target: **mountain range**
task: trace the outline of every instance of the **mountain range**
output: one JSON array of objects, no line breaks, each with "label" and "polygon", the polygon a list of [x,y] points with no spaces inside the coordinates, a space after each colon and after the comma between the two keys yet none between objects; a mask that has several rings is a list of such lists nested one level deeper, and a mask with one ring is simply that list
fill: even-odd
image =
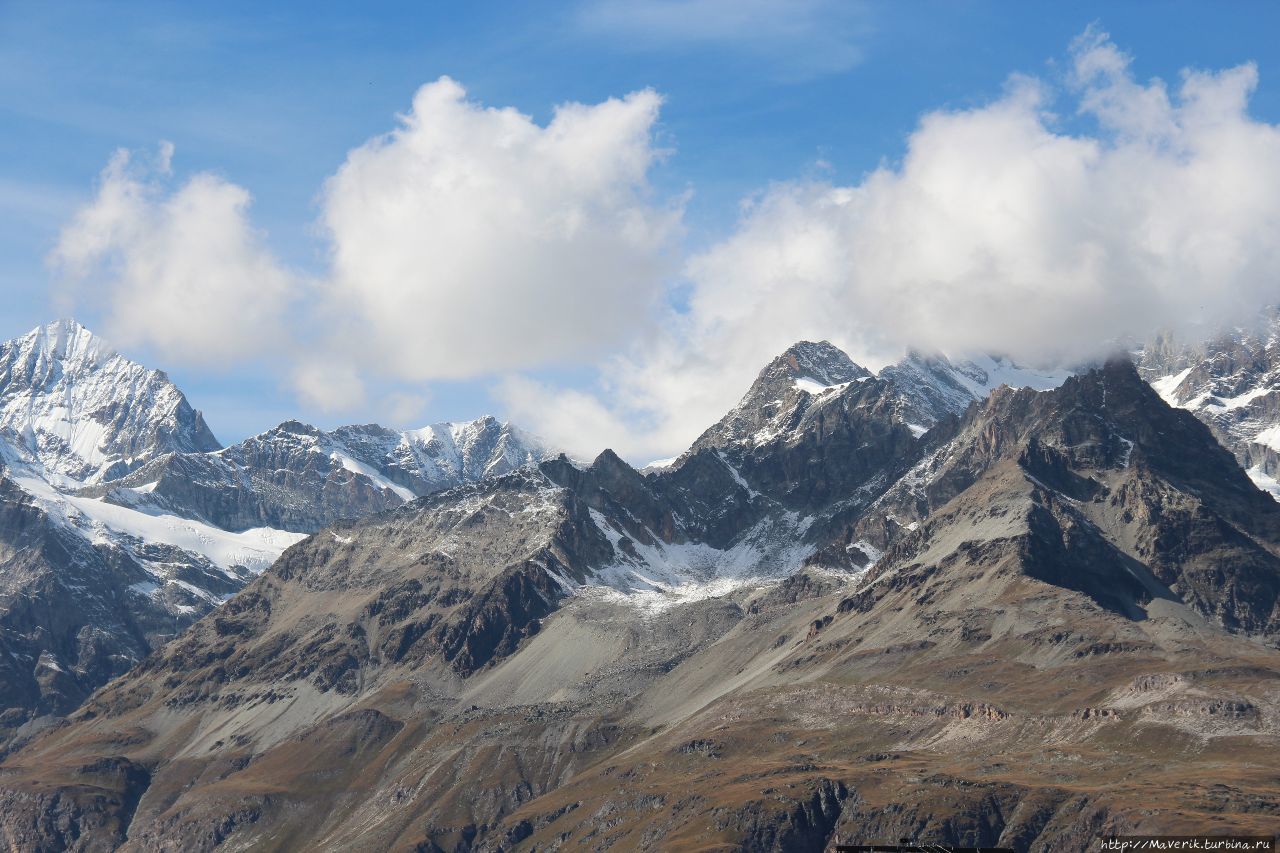
[{"label": "mountain range", "polygon": [[552,452],[539,440],[492,418],[401,433],[373,425],[344,427],[328,433],[293,421],[223,449],[198,413],[165,374],[130,362],[78,323],[60,320],[0,346],[0,511],[9,519],[0,530],[0,735],[42,725],[77,706],[92,690],[121,673],[243,587],[293,543],[329,523],[394,507],[418,496],[548,458]]},{"label": "mountain range", "polygon": [[[94,423],[147,425],[152,442],[105,427],[90,448],[42,405],[40,425],[12,428],[0,518],[3,636],[14,681],[10,753],[0,768],[0,843],[14,849],[641,850],[825,850],[834,840],[1000,845],[1019,850],[1081,850],[1100,834],[1272,831],[1280,811],[1280,582],[1280,503],[1267,493],[1268,401],[1279,397],[1272,335],[1182,348],[1165,341],[1074,373],[1030,371],[998,357],[957,360],[917,352],[873,375],[828,342],[799,342],[764,367],[739,404],[670,463],[638,471],[609,450],[584,465],[492,419],[410,433],[358,426],[326,433],[292,422],[229,449],[177,444],[209,432],[184,399]],[[157,590],[127,596],[125,555],[172,543],[134,532],[127,547],[80,524],[113,513],[183,520],[235,538],[273,532],[297,538],[264,572],[242,561],[226,567],[227,588],[163,632],[132,615],[140,640],[92,674],[82,663],[131,626],[110,622]],[[108,347],[55,344],[42,376],[68,376],[69,353]],[[84,331],[67,323],[33,333],[31,348],[76,339]],[[131,557],[158,590],[179,579]],[[105,393],[75,411],[116,412]],[[54,666],[78,685],[55,689]],[[117,364],[103,354],[74,364]]]}]

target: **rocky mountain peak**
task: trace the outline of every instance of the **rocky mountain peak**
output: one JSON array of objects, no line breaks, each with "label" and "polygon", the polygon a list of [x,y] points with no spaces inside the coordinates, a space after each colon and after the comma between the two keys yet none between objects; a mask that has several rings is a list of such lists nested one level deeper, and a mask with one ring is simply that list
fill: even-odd
[{"label": "rocky mountain peak", "polygon": [[282,422],[266,432],[271,433],[277,433],[298,435],[305,436],[315,436],[320,434],[320,430],[314,426],[294,419],[290,419]]},{"label": "rocky mountain peak", "polygon": [[[1126,355],[1109,358],[1103,365],[1070,377],[1050,393],[1035,393],[1032,389],[1003,386],[994,390],[968,418],[971,430],[982,435],[988,445],[1002,432],[1014,442],[1025,443],[1033,438],[1040,444],[1057,448],[1082,464],[1090,464],[1100,468],[1125,467],[1149,448],[1155,453],[1163,443],[1185,440],[1190,444],[1204,444],[1203,430],[1179,412],[1161,404],[1158,396],[1142,378]],[[1190,426],[1193,435],[1183,435]]]},{"label": "rocky mountain peak", "polygon": [[630,469],[630,466],[618,456],[616,452],[610,448],[606,448],[598,454],[596,458],[591,462],[590,468],[594,470],[607,470],[623,468]]},{"label": "rocky mountain peak", "polygon": [[818,342],[802,341],[795,343],[770,363],[757,378],[757,382],[777,376],[784,376],[797,380],[808,379],[821,386],[830,386],[871,376],[870,371],[858,365],[843,351],[824,339]]},{"label": "rocky mountain peak", "polygon": [[773,439],[793,424],[814,399],[839,390],[851,383],[874,378],[872,373],[856,363],[844,352],[829,342],[800,341],[794,344],[774,359],[761,371],[737,406],[701,436],[691,448],[691,453],[706,447],[759,444]]}]

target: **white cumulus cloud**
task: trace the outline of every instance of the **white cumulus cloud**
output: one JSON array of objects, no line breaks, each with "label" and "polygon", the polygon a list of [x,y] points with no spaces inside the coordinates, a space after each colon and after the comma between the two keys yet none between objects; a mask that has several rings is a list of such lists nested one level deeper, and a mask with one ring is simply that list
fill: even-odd
[{"label": "white cumulus cloud", "polygon": [[653,139],[661,97],[649,90],[594,105],[562,104],[545,127],[513,109],[491,109],[467,100],[462,86],[446,77],[419,89],[399,128],[354,150],[324,188],[322,220],[332,244],[332,272],[323,298],[346,322],[333,344],[369,369],[406,381],[471,377],[572,359],[588,359],[610,350],[628,329],[650,317],[663,294],[664,274],[674,267],[667,255],[680,231],[680,206],[654,199],[647,173],[661,154]]},{"label": "white cumulus cloud", "polygon": [[[1259,72],[1251,63],[1220,71],[1185,71],[1175,83],[1135,79],[1127,55],[1092,28],[1075,42],[1061,80],[1013,75],[1000,97],[976,107],[924,114],[908,139],[904,155],[852,182],[805,180],[772,184],[748,199],[732,232],[693,257],[679,258],[683,200],[659,197],[650,175],[665,153],[656,140],[661,97],[647,90],[593,104],[562,104],[545,124],[515,110],[478,105],[449,77],[423,86],[395,128],[353,150],[322,189],[320,224],[330,252],[327,268],[304,282],[279,264],[248,221],[249,193],[209,173],[179,183],[169,174],[172,148],[164,145],[148,165],[118,153],[103,173],[96,197],[67,225],[51,258],[78,298],[96,304],[121,342],[152,344],[166,360],[219,364],[274,349],[301,400],[325,410],[364,405],[371,387],[394,390],[382,408],[411,418],[427,382],[452,379],[492,383],[510,418],[583,456],[610,445],[633,460],[673,455],[732,406],[767,360],[798,339],[829,339],[875,368],[913,346],[955,353],[997,352],[1039,365],[1074,364],[1160,329],[1201,330],[1248,319],[1264,304],[1280,301],[1280,129],[1248,113]],[[639,4],[651,27],[697,12],[705,40],[749,32],[778,7],[764,0],[743,7],[744,19],[717,20],[712,0]],[[539,366],[599,365],[595,387],[564,386],[530,376]],[[602,1],[590,8],[619,16],[621,7]]]},{"label": "white cumulus cloud", "polygon": [[[368,402],[370,386],[477,377],[552,363],[587,360],[612,352],[618,341],[656,318],[668,277],[681,263],[674,253],[681,233],[682,199],[659,199],[649,183],[649,171],[665,153],[654,139],[661,98],[648,89],[592,105],[564,103],[544,126],[514,109],[495,109],[471,102],[458,82],[443,78],[420,88],[397,128],[352,150],[321,191],[321,226],[329,248],[328,267],[309,280],[292,275],[273,257],[249,221],[249,192],[217,176],[202,173],[176,185],[170,173],[174,147],[165,142],[150,159],[119,150],[103,172],[96,195],[64,229],[49,262],[66,281],[64,294],[77,310],[87,307],[103,315],[110,335],[121,343],[151,345],[166,363],[215,365],[255,358],[270,346],[281,374],[304,404],[327,411],[355,411]],[[407,417],[406,399],[423,399],[420,389],[393,391],[385,406]]]},{"label": "white cumulus cloud", "polygon": [[282,314],[297,288],[297,279],[274,258],[248,220],[251,197],[245,189],[210,173],[199,173],[175,188],[168,184],[173,146],[163,142],[155,158],[140,163],[125,150],[117,151],[101,175],[97,193],[63,229],[49,261],[64,279],[64,297],[73,303],[87,303],[103,312],[110,335],[121,344],[153,346],[169,362],[215,366],[245,360],[271,349],[280,338]]}]

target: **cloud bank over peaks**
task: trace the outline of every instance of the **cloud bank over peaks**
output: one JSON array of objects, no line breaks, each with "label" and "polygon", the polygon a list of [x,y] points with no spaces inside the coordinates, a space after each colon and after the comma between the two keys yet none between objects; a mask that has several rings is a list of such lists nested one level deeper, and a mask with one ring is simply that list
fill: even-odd
[{"label": "cloud bank over peaks", "polygon": [[[927,113],[912,133],[901,162],[882,166],[852,185],[810,181],[775,184],[750,200],[733,234],[687,262],[688,312],[670,316],[665,336],[648,340],[610,364],[594,399],[510,381],[504,390],[516,417],[571,447],[609,444],[634,460],[676,453],[736,402],[760,367],[794,340],[828,338],[872,365],[897,358],[909,346],[958,354],[994,351],[1037,366],[1074,364],[1104,354],[1126,338],[1142,338],[1158,330],[1199,330],[1247,320],[1280,296],[1280,193],[1280,129],[1250,117],[1247,103],[1259,77],[1251,63],[1219,72],[1185,71],[1173,93],[1163,81],[1137,82],[1127,57],[1102,32],[1090,28],[1071,45],[1070,72],[1061,84],[1015,74],[1000,97],[976,108]],[[590,414],[561,434],[562,405]]]},{"label": "cloud bank over peaks", "polygon": [[[170,363],[216,363],[261,355],[268,344],[302,400],[330,409],[361,407],[376,384],[384,406],[412,412],[434,379],[492,382],[510,417],[584,457],[610,445],[635,462],[678,453],[737,401],[762,365],[798,339],[830,340],[873,368],[911,349],[1001,353],[1032,366],[1074,365],[1157,330],[1201,330],[1248,319],[1279,296],[1280,129],[1248,114],[1259,72],[1251,63],[1220,71],[1184,71],[1176,85],[1135,79],[1128,57],[1102,32],[1090,28],[1071,45],[1069,67],[1059,80],[1013,75],[999,97],[973,108],[927,112],[911,132],[903,156],[850,183],[808,180],[774,183],[748,199],[732,231],[693,257],[679,258],[683,199],[658,197],[649,176],[666,153],[655,141],[661,97],[648,89],[592,105],[563,104],[544,125],[513,109],[483,107],[447,76],[420,88],[396,127],[352,150],[321,189],[320,220],[330,263],[312,279],[295,276],[274,259],[248,220],[249,192],[215,175],[199,174],[180,184],[169,175],[169,147],[148,165],[119,152],[104,171],[97,195],[67,226],[51,259],[79,298],[99,307],[121,343],[150,343]],[[594,387],[535,380],[540,367],[600,364]]]},{"label": "cloud bank over peaks", "polygon": [[695,316],[705,328],[773,323],[778,313],[840,317],[840,332],[859,341],[863,350],[888,356],[912,345],[958,351],[993,349],[1031,362],[1068,363],[1093,355],[1119,338],[1163,327],[1228,321],[1274,297],[1279,246],[1273,238],[1280,220],[1280,197],[1267,190],[1280,175],[1280,132],[1250,118],[1245,108],[1257,74],[1250,65],[1217,74],[1187,72],[1177,99],[1166,98],[1162,82],[1139,85],[1129,76],[1126,59],[1099,35],[1077,41],[1074,55],[1077,109],[1098,125],[1093,135],[1066,134],[1049,108],[1052,92],[1042,81],[1013,77],[1003,98],[977,109],[927,114],[911,136],[901,165],[877,169],[857,185],[787,184],[774,187],[756,201],[733,236],[689,263]]}]

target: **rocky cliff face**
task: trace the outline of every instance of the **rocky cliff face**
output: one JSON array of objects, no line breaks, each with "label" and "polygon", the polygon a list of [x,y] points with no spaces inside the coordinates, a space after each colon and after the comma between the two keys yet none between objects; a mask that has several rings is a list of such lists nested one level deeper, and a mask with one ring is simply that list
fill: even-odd
[{"label": "rocky cliff face", "polygon": [[1138,367],[1169,404],[1189,410],[1207,424],[1259,486],[1280,499],[1280,368],[1280,309],[1270,309],[1255,325],[1233,330],[1204,343],[1187,344],[1165,336],[1148,343],[1138,355]]},{"label": "rocky cliff face", "polygon": [[[1130,616],[1152,596],[1172,596],[1229,629],[1269,635],[1280,629],[1280,567],[1274,544],[1280,540],[1280,516],[1266,495],[1257,490],[1205,427],[1187,413],[1168,408],[1126,361],[1111,361],[1103,368],[1071,378],[1050,395],[1004,389],[966,415],[951,437],[899,482],[859,523],[859,530],[885,532],[876,544],[888,550],[867,577],[870,582],[892,570],[905,556],[926,547],[940,510],[957,503],[1002,466],[1038,491],[1028,530],[1040,545],[1057,540],[1062,559],[1080,560],[1079,565],[1054,571],[1055,583],[1075,588]],[[1037,551],[1029,570],[1048,572],[1057,559]],[[1099,572],[1098,565],[1117,567]]]},{"label": "rocky cliff face", "polygon": [[[214,847],[431,850],[666,849],[821,850],[835,838],[1009,845],[1018,850],[1078,850],[1099,833],[1197,831],[1222,816],[1236,832],[1269,832],[1280,809],[1275,771],[1256,759],[1280,747],[1280,505],[1257,490],[1198,419],[1168,407],[1126,363],[1114,362],[1045,391],[1007,389],[920,434],[905,419],[892,381],[879,377],[788,397],[766,414],[744,412],[665,471],[642,475],[608,452],[584,468],[563,459],[428,496],[373,518],[331,526],[292,548],[262,577],[0,766],[0,839],[10,846],[206,850]],[[823,555],[861,553],[830,566]]]}]

